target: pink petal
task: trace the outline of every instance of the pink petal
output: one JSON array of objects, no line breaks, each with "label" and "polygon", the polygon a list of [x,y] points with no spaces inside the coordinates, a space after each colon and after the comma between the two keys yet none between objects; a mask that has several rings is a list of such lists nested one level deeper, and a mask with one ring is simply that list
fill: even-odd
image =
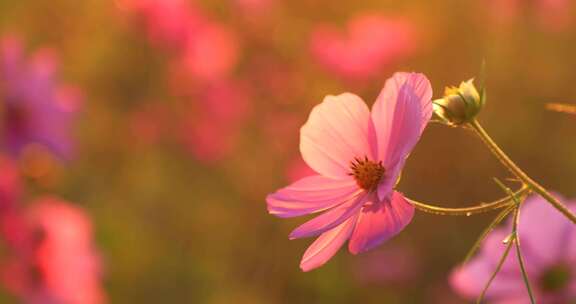
[{"label": "pink petal", "polygon": [[406,201],[402,194],[398,192],[394,192],[391,201],[377,201],[375,194],[371,198],[372,200],[365,204],[361,212],[355,229],[350,239],[349,245],[349,249],[351,253],[355,254],[369,250],[388,240],[405,228],[412,219],[414,212],[414,207]]},{"label": "pink petal", "polygon": [[[450,276],[450,284],[455,291],[464,297],[470,299],[476,299],[481,293],[497,265],[482,258],[476,258],[465,265],[456,269]],[[486,294],[486,298],[491,300],[506,297],[522,297],[526,291],[519,273],[512,276],[503,273],[499,273],[492,283]],[[509,253],[512,257],[513,252]]]},{"label": "pink petal", "polygon": [[[511,227],[506,226],[492,231],[486,238],[482,244],[480,257],[485,260],[487,264],[491,265],[492,269],[496,266],[505,250],[507,245],[503,242],[511,234]],[[514,249],[513,247],[502,267],[502,272],[515,273],[519,274],[519,266]],[[534,268],[537,268],[537,264],[530,256],[527,252],[522,242],[522,251],[523,255],[526,260],[526,266],[529,273],[533,272]]]},{"label": "pink petal", "polygon": [[272,194],[268,195],[266,199],[269,213],[281,217],[291,217],[323,211],[327,209],[332,208],[348,200],[354,193],[358,191],[358,187],[352,177],[337,180],[317,175],[304,178]]},{"label": "pink petal", "polygon": [[301,269],[306,272],[321,266],[334,256],[335,254],[349,237],[357,220],[357,216],[353,216],[334,228],[320,235],[305,252],[301,261],[300,266]]},{"label": "pink petal", "polygon": [[320,174],[329,177],[337,178],[347,176],[350,171],[350,164],[354,157],[362,157],[366,156],[373,159],[374,132],[368,107],[357,95],[347,93],[336,96],[327,96],[324,101],[313,109],[306,124],[301,128],[300,137],[300,150],[304,160],[310,167]]},{"label": "pink petal", "polygon": [[323,233],[339,225],[351,217],[357,214],[362,206],[366,201],[368,196],[364,192],[351,198],[346,202],[332,209],[325,212],[300,226],[290,233],[289,239],[294,239],[315,236]]},{"label": "pink petal", "polygon": [[389,166],[403,158],[408,154],[416,143],[429,120],[432,113],[432,107],[431,102],[432,90],[429,81],[423,74],[409,73],[397,73],[387,80],[383,89],[376,101],[372,109],[372,118],[374,126],[377,131],[378,159],[383,160],[386,166]]},{"label": "pink petal", "polygon": [[[532,196],[526,200],[520,212],[519,233],[520,239],[522,243],[523,251],[527,254],[527,258],[534,257],[537,261],[545,265],[549,265],[558,261],[567,250],[568,242],[571,235],[576,234],[576,229],[573,224],[545,200],[538,196]],[[541,225],[545,223],[545,230]]]},{"label": "pink petal", "polygon": [[405,162],[406,161],[402,160],[398,162],[393,166],[387,168],[386,174],[382,182],[378,186],[377,191],[378,197],[380,201],[385,201],[390,200],[393,190],[400,175]]}]

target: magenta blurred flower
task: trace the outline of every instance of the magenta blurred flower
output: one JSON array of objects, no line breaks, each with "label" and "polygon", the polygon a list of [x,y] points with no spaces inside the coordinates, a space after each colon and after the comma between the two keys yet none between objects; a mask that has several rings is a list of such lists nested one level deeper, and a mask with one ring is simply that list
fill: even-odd
[{"label": "magenta blurred flower", "polygon": [[406,20],[396,18],[394,19],[378,15],[360,15],[349,21],[346,32],[342,33],[332,25],[321,25],[311,34],[311,50],[316,60],[332,72],[336,73],[342,77],[361,80],[370,77],[381,75],[383,68],[413,53],[416,46],[416,36],[412,24]]},{"label": "magenta blurred flower", "polygon": [[32,144],[39,144],[62,159],[71,159],[73,152],[73,142],[71,132],[71,128],[76,116],[81,98],[78,89],[58,84],[57,73],[57,62],[55,56],[50,50],[44,49],[38,50],[29,60],[25,60],[21,44],[15,37],[3,37],[0,43],[0,101],[2,105],[2,121],[3,143],[4,147],[9,154],[16,157],[21,155],[25,148]]},{"label": "magenta blurred flower", "polygon": [[[567,303],[576,299],[576,227],[566,218],[543,199],[537,196],[532,196],[526,200],[521,210],[518,232],[529,278],[538,303]],[[473,299],[478,297],[488,281],[505,249],[503,241],[511,232],[511,221],[504,227],[494,230],[485,241],[479,254],[471,261],[453,272],[450,279],[451,284],[458,293],[467,298]],[[492,303],[530,303],[527,291],[523,281],[516,254],[512,251],[508,256],[501,271],[496,277],[486,294],[486,298]],[[576,210],[576,201],[567,204],[572,211]]]},{"label": "magenta blurred flower", "polygon": [[349,251],[356,254],[373,248],[397,234],[411,221],[414,209],[401,193],[394,191],[406,158],[417,142],[432,114],[431,98],[432,90],[428,80],[423,74],[409,73],[397,73],[388,80],[372,108],[372,114],[361,98],[348,92],[337,96],[327,96],[324,101],[313,109],[308,120],[300,132],[300,150],[304,160],[318,175],[304,178],[287,187],[267,196],[268,210],[271,214],[281,217],[292,217],[321,212],[323,213],[294,230],[290,235],[290,239],[319,236],[304,254],[300,267],[305,271],[319,267],[328,261],[349,238]]},{"label": "magenta blurred flower", "polygon": [[25,216],[28,226],[30,244],[28,253],[19,252],[14,256],[14,260],[7,266],[4,275],[4,280],[10,289],[23,299],[27,303],[42,303],[95,304],[107,302],[100,284],[101,271],[99,258],[93,245],[91,222],[83,210],[57,198],[47,197],[35,201]]}]

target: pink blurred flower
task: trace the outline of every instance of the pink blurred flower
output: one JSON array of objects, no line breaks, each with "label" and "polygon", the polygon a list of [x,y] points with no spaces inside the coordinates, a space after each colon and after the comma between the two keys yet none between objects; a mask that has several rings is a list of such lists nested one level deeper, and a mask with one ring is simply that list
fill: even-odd
[{"label": "pink blurred flower", "polygon": [[316,175],[316,172],[309,167],[302,159],[303,158],[299,157],[291,161],[288,165],[286,172],[287,179],[292,183],[304,178],[311,176]]},{"label": "pink blurred flower", "polygon": [[327,96],[324,101],[313,109],[308,120],[300,132],[300,150],[305,161],[318,175],[304,178],[287,187],[267,196],[268,210],[271,214],[281,217],[292,217],[322,212],[322,214],[300,226],[290,234],[290,239],[319,236],[304,254],[300,266],[304,272],[319,267],[328,261],[349,238],[349,252],[356,254],[373,248],[397,234],[411,221],[414,209],[401,193],[394,191],[406,158],[418,140],[431,116],[432,111],[431,102],[432,89],[425,75],[412,73],[397,73],[388,80],[372,108],[372,114],[361,98],[348,92],[337,96]]},{"label": "pink blurred flower", "polygon": [[567,28],[573,18],[570,10],[571,1],[567,0],[539,0],[535,1],[517,0],[492,0],[487,3],[492,17],[498,25],[510,23],[523,13],[528,11],[543,28],[552,31],[558,31]]},{"label": "pink blurred flower", "polygon": [[195,103],[191,105],[191,111],[184,120],[181,130],[184,144],[194,155],[197,159],[207,162],[213,162],[223,158],[229,154],[232,150],[240,133],[242,123],[246,120],[250,106],[248,99],[246,88],[241,83],[229,81],[221,81],[204,87],[195,98]]},{"label": "pink blurred flower", "polygon": [[230,75],[237,63],[239,47],[235,35],[231,30],[224,26],[216,23],[206,22],[195,32],[194,36],[189,39],[183,49],[181,61],[176,64],[182,64],[191,76],[202,81],[212,81],[225,78]]},{"label": "pink blurred flower", "polygon": [[130,134],[134,136],[138,143],[141,143],[147,145],[153,145],[158,143],[167,132],[169,127],[169,114],[165,108],[160,104],[147,104],[140,109],[132,113],[129,118]]},{"label": "pink blurred flower", "polygon": [[4,274],[4,280],[10,289],[27,303],[39,303],[94,304],[106,302],[103,290],[100,285],[100,263],[99,258],[93,245],[91,222],[83,210],[57,198],[46,197],[34,202],[25,216],[28,225],[29,239],[29,252],[17,252],[12,261],[7,265]]},{"label": "pink blurred flower", "polygon": [[71,131],[80,103],[80,92],[75,88],[58,84],[57,73],[58,64],[52,51],[45,49],[38,50],[29,60],[25,59],[20,42],[15,37],[3,37],[0,42],[0,101],[3,107],[2,132],[4,147],[10,155],[17,157],[31,144],[39,144],[46,148],[62,159],[68,159],[72,157],[73,151],[73,143]]},{"label": "pink blurred flower", "polygon": [[291,153],[298,144],[298,131],[303,122],[302,118],[295,113],[290,113],[287,111],[271,111],[267,111],[267,115],[260,117],[259,122],[259,128],[262,132],[268,145],[271,148],[271,152],[282,155],[289,153]]},{"label": "pink blurred flower", "polygon": [[[518,231],[528,274],[538,303],[566,303],[576,299],[576,227],[566,218],[543,199],[537,196],[532,196],[526,200],[521,210]],[[494,270],[505,248],[503,241],[510,233],[511,221],[504,227],[494,230],[485,241],[479,254],[467,264],[455,270],[452,274],[450,280],[452,286],[458,293],[467,298],[473,299],[478,297]],[[515,253],[511,251],[500,272],[496,277],[486,294],[486,298],[492,303],[530,303]],[[576,202],[572,201],[568,205],[571,210],[576,210]]]},{"label": "pink blurred flower", "polygon": [[136,15],[142,21],[144,28],[150,40],[154,45],[171,49],[179,49],[183,47],[195,30],[203,21],[204,17],[200,14],[199,10],[192,6],[189,1],[183,0],[117,0],[120,7],[125,10]]},{"label": "pink blurred flower", "polygon": [[275,1],[276,0],[234,0],[235,4],[239,7],[242,12],[250,17],[260,17],[267,13],[269,13]]},{"label": "pink blurred flower", "polygon": [[393,19],[378,15],[359,15],[350,20],[345,33],[341,32],[332,25],[321,25],[311,34],[311,50],[316,60],[332,72],[336,73],[342,77],[361,80],[370,77],[380,75],[383,69],[400,59],[410,55],[414,52],[416,45],[416,35],[412,24],[404,19]]},{"label": "pink blurred flower", "polygon": [[19,205],[22,193],[22,186],[21,177],[16,164],[10,159],[0,155],[0,232],[1,236],[9,247],[21,249],[25,248],[27,235],[25,221],[21,218],[20,205]]},{"label": "pink blurred flower", "polygon": [[409,283],[416,278],[419,270],[418,260],[415,252],[408,247],[393,247],[373,251],[355,261],[353,265],[353,271],[357,280],[365,284],[370,284],[385,285],[396,284],[400,285]]},{"label": "pink blurred flower", "polygon": [[204,81],[210,81],[222,79],[229,75],[237,63],[239,46],[235,35],[231,29],[219,23],[212,21],[198,8],[183,0],[121,0],[120,5],[126,10],[134,13],[144,21],[144,26],[153,44],[173,52],[172,59],[176,68],[184,70],[194,79]]}]

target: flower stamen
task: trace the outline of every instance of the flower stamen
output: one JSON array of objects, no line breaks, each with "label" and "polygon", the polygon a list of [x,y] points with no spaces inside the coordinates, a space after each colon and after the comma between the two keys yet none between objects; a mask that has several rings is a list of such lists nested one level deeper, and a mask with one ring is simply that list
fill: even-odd
[{"label": "flower stamen", "polygon": [[377,163],[370,160],[365,156],[362,160],[362,158],[355,157],[351,163],[351,167],[352,173],[349,174],[354,177],[359,187],[365,190],[370,191],[375,190],[378,185],[383,177],[385,173],[385,169],[381,161],[377,162]]}]

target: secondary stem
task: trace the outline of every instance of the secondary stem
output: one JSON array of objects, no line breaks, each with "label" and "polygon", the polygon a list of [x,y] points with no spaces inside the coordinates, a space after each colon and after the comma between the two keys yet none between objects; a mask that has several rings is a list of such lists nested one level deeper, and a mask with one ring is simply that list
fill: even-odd
[{"label": "secondary stem", "polygon": [[474,206],[469,207],[455,208],[449,208],[432,205],[423,203],[410,199],[407,200],[415,206],[415,208],[428,213],[444,215],[465,215],[467,216],[480,213],[487,212],[501,208],[509,206],[513,203],[513,197],[522,195],[528,192],[529,188],[524,186],[516,192],[507,197],[488,203],[481,203]]},{"label": "secondary stem", "polygon": [[531,178],[516,165],[500,148],[481,126],[477,120],[473,120],[470,125],[476,133],[496,157],[506,168],[534,191],[545,199],[574,223],[576,224],[576,216],[564,205],[559,201],[542,186]]}]

